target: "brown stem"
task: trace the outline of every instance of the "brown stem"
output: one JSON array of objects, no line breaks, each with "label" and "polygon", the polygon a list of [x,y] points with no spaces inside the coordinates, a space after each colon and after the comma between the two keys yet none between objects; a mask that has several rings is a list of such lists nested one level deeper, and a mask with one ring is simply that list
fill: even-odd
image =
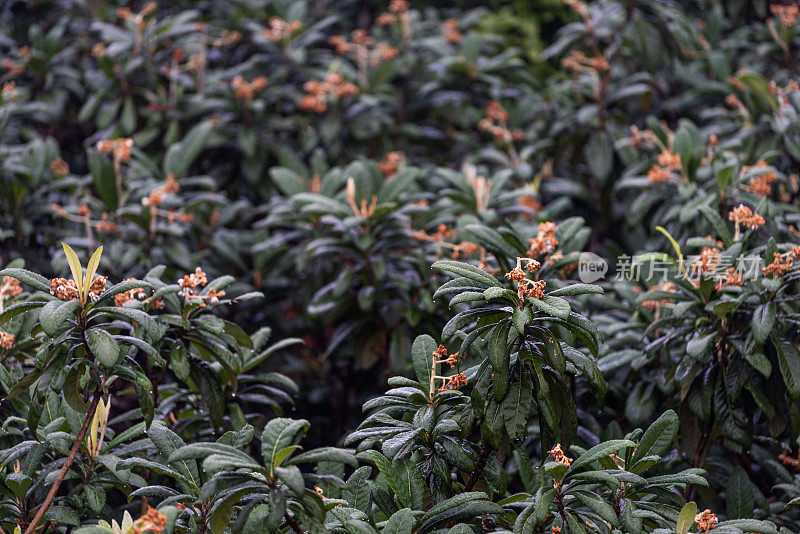
[{"label": "brown stem", "polygon": [[555,499],[555,503],[560,516],[562,520],[562,526],[567,526],[567,519],[565,514],[565,510],[563,502],[563,495],[561,492],[561,488],[560,486],[555,490],[557,491]]},{"label": "brown stem", "polygon": [[91,422],[93,418],[102,395],[102,390],[98,389],[95,393],[87,415],[72,447],[71,451],[55,480],[43,504],[26,530],[24,534],[33,534],[37,526],[50,506],[56,495],[59,488],[71,466],[79,450]]},{"label": "brown stem", "polygon": [[[699,441],[694,454],[692,462],[693,462],[693,467],[699,467],[702,463],[704,454],[707,448],[710,444],[710,439],[713,428],[713,413],[712,417],[706,424],[703,435]],[[687,484],[682,495],[685,501],[688,502],[692,496],[694,488],[693,484]]]},{"label": "brown stem", "polygon": [[471,491],[475,484],[476,484],[484,469],[486,462],[491,451],[491,447],[488,443],[484,443],[481,449],[479,458],[474,470],[471,475],[465,487],[465,491]]},{"label": "brown stem", "polygon": [[205,534],[206,530],[207,503],[204,502],[201,507],[200,514],[198,532],[198,534]]},{"label": "brown stem", "polygon": [[300,534],[304,534],[303,531],[297,521],[287,513],[285,513],[285,518],[287,522],[295,533]]}]

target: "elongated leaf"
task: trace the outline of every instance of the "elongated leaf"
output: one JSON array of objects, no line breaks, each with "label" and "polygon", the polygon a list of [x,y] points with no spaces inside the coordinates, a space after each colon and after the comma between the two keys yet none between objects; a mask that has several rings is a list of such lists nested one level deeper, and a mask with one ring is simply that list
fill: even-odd
[{"label": "elongated leaf", "polygon": [[94,302],[95,307],[121,293],[135,289],[142,288],[151,291],[155,288],[150,283],[139,280],[126,280],[112,286],[107,289],[100,296],[97,301]]},{"label": "elongated leaf", "polygon": [[477,267],[466,263],[450,260],[439,260],[432,265],[433,268],[459,276],[467,278],[484,288],[489,287],[502,287],[502,284],[493,276]]},{"label": "elongated leaf", "polygon": [[40,313],[40,324],[44,332],[50,337],[56,337],[66,326],[67,320],[75,316],[75,312],[82,306],[78,300],[71,300],[69,301],[52,301],[47,303],[42,309]]},{"label": "elongated leaf", "polygon": [[82,288],[84,301],[88,300],[89,291],[99,264],[103,248],[101,245],[93,254],[88,262]]},{"label": "elongated leaf", "polygon": [[45,302],[39,301],[33,302],[20,302],[6,308],[0,315],[0,325],[1,325],[9,321],[13,318],[33,309],[39,308],[45,305]]},{"label": "elongated leaf", "polygon": [[784,383],[790,395],[794,399],[800,398],[800,355],[795,346],[789,343],[784,343],[777,339],[777,336],[773,334],[772,339],[777,352],[779,368],[783,377]]},{"label": "elongated leaf", "polygon": [[634,464],[647,456],[654,455],[661,456],[667,450],[674,440],[677,435],[679,424],[679,419],[676,413],[672,410],[668,410],[661,415],[645,432],[640,440],[632,458]]},{"label": "elongated leaf", "polygon": [[693,501],[685,505],[680,511],[677,523],[676,534],[688,534],[689,530],[694,523],[694,521],[697,511],[697,505]]},{"label": "elongated leaf", "polygon": [[422,387],[428,388],[431,379],[432,363],[433,354],[436,350],[438,346],[433,338],[426,334],[417,337],[413,342],[411,351],[413,368],[417,379]]},{"label": "elongated leaf", "polygon": [[609,455],[613,452],[617,452],[624,448],[630,447],[634,447],[635,443],[629,440],[611,440],[599,444],[591,448],[582,454],[574,461],[570,467],[570,472],[573,472],[582,467]]},{"label": "elongated leaf", "polygon": [[308,421],[304,420],[296,420],[285,418],[277,418],[270,421],[266,426],[262,434],[262,453],[265,463],[268,467],[272,468],[279,451],[285,447],[296,444],[308,429],[310,425]]},{"label": "elongated leaf", "polygon": [[154,339],[158,339],[160,335],[160,330],[154,319],[147,313],[143,311],[131,308],[123,307],[95,307],[89,312],[93,315],[104,313],[137,323],[143,327],[148,334]]},{"label": "elongated leaf", "polygon": [[349,450],[333,447],[323,447],[307,451],[297,455],[289,462],[289,464],[313,463],[325,462],[344,463],[353,467],[357,467],[358,462],[353,454]]},{"label": "elongated leaf", "polygon": [[190,481],[197,488],[201,486],[201,481],[198,468],[194,459],[183,459],[173,460],[169,457],[178,450],[187,445],[175,432],[167,428],[163,422],[158,422],[151,425],[147,432],[148,435],[158,449],[161,454],[169,463],[174,468]]},{"label": "elongated leaf", "polygon": [[121,361],[122,355],[119,346],[112,336],[102,329],[96,328],[91,328],[85,332],[86,342],[92,354],[96,357],[99,364],[107,368],[111,368]]},{"label": "elongated leaf", "polygon": [[763,343],[769,335],[772,330],[775,321],[776,313],[776,305],[772,302],[761,305],[754,311],[751,324],[753,337],[758,343]]},{"label": "elongated leaf", "polygon": [[65,243],[62,242],[62,246],[64,250],[72,275],[77,287],[80,292],[83,287],[83,273],[81,263],[77,255],[71,247]]},{"label": "elongated leaf", "polygon": [[569,318],[571,309],[569,303],[565,300],[559,297],[549,295],[545,295],[542,299],[531,299],[532,304],[540,310],[549,315],[567,321]]},{"label": "elongated leaf", "polygon": [[403,508],[393,514],[385,524],[382,530],[382,534],[412,534],[414,528],[416,524],[416,520],[411,509],[407,508]]},{"label": "elongated leaf", "polygon": [[551,291],[547,294],[553,297],[560,296],[574,296],[586,294],[603,294],[604,292],[603,288],[597,285],[591,284],[578,283],[574,284],[571,284],[565,287]]},{"label": "elongated leaf", "polygon": [[9,276],[18,280],[40,291],[50,293],[50,281],[46,278],[36,273],[20,268],[8,268],[0,270],[0,276]]},{"label": "elongated leaf", "polygon": [[423,516],[417,534],[426,534],[451,522],[470,521],[482,515],[499,514],[503,512],[503,507],[488,500],[486,494],[479,492],[470,492],[457,495],[436,505]]},{"label": "elongated leaf", "polygon": [[377,451],[369,449],[368,453],[372,460],[376,465],[381,473],[384,477],[397,498],[403,506],[410,506],[412,502],[412,496],[408,487],[397,472],[392,464],[384,455]]}]

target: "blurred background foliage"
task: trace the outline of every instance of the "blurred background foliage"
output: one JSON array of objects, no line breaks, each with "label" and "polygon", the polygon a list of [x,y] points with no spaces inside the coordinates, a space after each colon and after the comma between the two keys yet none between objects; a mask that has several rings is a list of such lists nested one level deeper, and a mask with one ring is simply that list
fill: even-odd
[{"label": "blurred background foliage", "polygon": [[[271,355],[269,365],[300,383],[296,413],[310,420],[309,443],[322,444],[355,428],[363,401],[383,391],[386,378],[409,371],[411,343],[420,334],[438,337],[450,317],[446,301],[433,295],[446,278],[429,267],[438,258],[456,257],[497,271],[508,247],[538,236],[540,222],[555,221],[568,245],[556,260],[560,279],[575,278],[576,255],[587,249],[613,262],[620,256],[656,252],[663,261],[713,250],[787,261],[798,242],[800,137],[797,55],[800,33],[795,2],[600,0],[586,4],[577,1],[395,2],[272,0],[133,2],[94,0],[9,0],[0,4],[0,181],[0,264],[22,258],[29,270],[63,276],[68,265],[55,251],[66,241],[85,259],[103,243],[105,274],[119,281],[165,264],[164,279],[174,279],[200,265],[212,277],[233,275],[232,294],[262,291],[267,297],[220,312],[250,333],[268,325],[276,339],[298,337],[304,342]],[[754,501],[747,515],[782,514],[788,524],[798,516],[780,500],[800,492],[792,464],[777,459],[797,455],[800,429],[797,276],[791,269],[749,284],[659,285],[654,277],[603,282],[607,294],[581,300],[604,339],[597,362],[610,387],[600,404],[582,376],[570,385],[578,401],[579,436],[588,446],[651,423],[669,406],[681,414],[680,450],[670,458],[683,466],[707,468],[713,485],[700,497],[721,504],[732,465],[742,466]],[[749,231],[730,215],[742,203],[765,219]],[[661,304],[685,301],[674,313]],[[787,485],[768,498],[778,480]]]}]

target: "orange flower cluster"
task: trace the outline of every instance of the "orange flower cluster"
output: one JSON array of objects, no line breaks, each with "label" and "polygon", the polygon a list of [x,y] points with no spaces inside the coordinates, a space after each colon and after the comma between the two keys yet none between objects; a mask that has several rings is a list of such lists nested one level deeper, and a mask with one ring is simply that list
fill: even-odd
[{"label": "orange flower cluster", "polygon": [[772,94],[777,96],[779,106],[782,107],[790,106],[790,95],[795,92],[800,91],[800,84],[795,80],[789,80],[785,87],[780,87],[773,81],[770,82],[769,89]]},{"label": "orange flower cluster", "polygon": [[64,176],[69,175],[70,169],[67,163],[60,157],[58,157],[50,163],[50,167],[53,172],[56,176]]},{"label": "orange flower cluster", "polygon": [[[16,63],[11,59],[7,57],[2,59],[2,68],[12,77],[18,76],[24,73],[26,69],[26,64],[30,57],[30,49],[26,46],[18,48],[18,54],[23,63]],[[10,87],[13,89],[14,85],[12,80]]]},{"label": "orange flower cluster", "polygon": [[[192,223],[194,219],[194,215],[190,213],[181,212],[177,212],[173,207],[167,213],[167,219],[170,224],[174,223],[176,220],[182,223],[188,224]],[[211,224],[216,224],[212,222]]]},{"label": "orange flower cluster", "polygon": [[92,48],[91,53],[93,57],[104,57],[107,53],[106,46],[102,43],[95,43]]},{"label": "orange flower cluster", "polygon": [[446,364],[452,369],[460,362],[459,353],[449,355],[446,349],[443,345],[439,345],[435,351],[433,351],[432,356],[431,381],[430,388],[432,394],[435,387],[435,380],[439,379],[443,381],[442,385],[438,389],[438,391],[452,390],[457,389],[467,384],[466,374],[460,373],[450,376],[440,376],[436,374],[437,365]]},{"label": "orange flower cluster", "polygon": [[[542,204],[538,201],[534,195],[523,195],[517,198],[517,204],[521,207],[536,212],[542,210]],[[530,213],[525,213],[526,218],[530,218]]]},{"label": "orange flower cluster", "polygon": [[226,295],[225,290],[217,290],[213,287],[208,290],[207,294],[203,295],[198,294],[197,288],[205,286],[208,282],[206,274],[200,267],[197,267],[194,273],[185,275],[177,281],[182,290],[177,294],[182,296],[188,301],[192,300],[199,301],[201,307],[206,307],[206,301],[213,305],[218,304],[220,298]]},{"label": "orange flower cluster", "polygon": [[569,458],[564,452],[561,448],[560,443],[555,445],[553,449],[548,451],[549,454],[553,456],[554,461],[560,463],[566,467],[570,467],[574,459]]},{"label": "orange flower cluster", "polygon": [[481,250],[481,247],[475,243],[466,241],[463,241],[458,244],[452,246],[453,250],[451,257],[453,259],[458,259],[460,256],[465,258],[472,255]]},{"label": "orange flower cluster", "polygon": [[220,37],[212,41],[212,47],[216,48],[220,48],[230,46],[240,41],[242,36],[240,32],[223,29]]},{"label": "orange flower cluster", "polygon": [[428,234],[423,230],[415,231],[411,233],[412,237],[419,240],[432,241],[442,241],[455,235],[455,230],[449,230],[445,224],[439,224],[436,232],[432,234]]},{"label": "orange flower cluster", "polygon": [[537,236],[529,240],[530,245],[530,249],[527,254],[529,258],[534,258],[538,256],[552,252],[558,245],[558,241],[555,236],[557,228],[556,223],[548,222],[539,223]]},{"label": "orange flower cluster", "polygon": [[737,96],[733,94],[730,94],[725,97],[725,102],[728,107],[735,108],[740,110],[744,107],[743,105]]},{"label": "orange flower cluster", "polygon": [[378,166],[382,174],[387,178],[391,178],[400,170],[405,166],[405,157],[402,152],[394,151],[385,154],[383,158],[378,164]]},{"label": "orange flower cluster", "polygon": [[[655,311],[670,304],[672,299],[658,299],[656,300],[647,300],[642,302],[642,306]],[[663,282],[659,284],[651,287],[648,290],[658,290],[666,292],[675,293],[676,291],[676,285],[672,282]]]},{"label": "orange flower cluster", "polygon": [[457,390],[466,385],[467,383],[467,379],[466,375],[462,373],[459,373],[450,377],[439,389],[439,391],[452,390]]},{"label": "orange flower cluster", "polygon": [[0,89],[0,93],[4,102],[12,102],[16,99],[17,95],[16,88],[16,83],[13,81],[8,81],[2,85],[2,88]]},{"label": "orange flower cluster", "polygon": [[563,58],[561,63],[564,68],[576,72],[589,72],[600,73],[609,71],[611,67],[606,58],[600,55],[590,58],[581,51],[577,50],[573,50],[568,57]]},{"label": "orange flower cluster", "polygon": [[460,20],[453,18],[442,21],[441,27],[442,35],[447,42],[455,44],[459,42],[463,39],[463,35],[460,30]]},{"label": "orange flower cluster", "polygon": [[725,278],[719,280],[715,287],[716,291],[721,291],[724,287],[729,286],[743,286],[743,277],[742,273],[738,272],[735,267],[729,267],[725,273]]},{"label": "orange flower cluster", "polygon": [[705,274],[710,275],[715,273],[720,263],[720,253],[718,248],[714,247],[704,247],[701,251],[700,255],[693,261],[690,267],[690,271],[696,274],[701,275]]},{"label": "orange flower cluster", "polygon": [[788,454],[782,453],[778,457],[782,464],[795,470],[796,471],[800,470],[800,450],[797,458],[793,457]]},{"label": "orange flower cluster", "polygon": [[337,73],[330,73],[324,81],[312,80],[306,83],[304,87],[306,94],[299,102],[300,110],[317,113],[324,113],[327,109],[327,105],[330,98],[335,97],[342,98],[350,96],[354,96],[358,94],[358,88],[355,84],[345,81],[341,74]]},{"label": "orange flower cluster", "polygon": [[182,278],[178,279],[178,283],[183,290],[179,294],[183,296],[193,293],[197,287],[205,286],[208,282],[206,273],[199,267],[196,267],[195,272],[191,274],[184,275]]},{"label": "orange flower cluster", "polygon": [[787,27],[791,27],[797,24],[798,19],[800,15],[800,8],[795,2],[788,5],[780,4],[774,4],[770,5],[770,9],[771,13],[780,19],[782,26]]},{"label": "orange flower cluster", "polygon": [[162,203],[164,195],[175,193],[181,188],[175,178],[174,173],[168,173],[165,183],[153,189],[149,195],[142,199],[142,205],[152,207],[158,206]]},{"label": "orange flower cluster", "polygon": [[389,12],[381,14],[376,20],[376,24],[383,26],[391,24],[401,20],[402,16],[408,12],[410,5],[407,0],[391,0],[389,7]]},{"label": "orange flower cluster", "polygon": [[451,258],[456,260],[460,257],[468,257],[483,249],[475,243],[467,241],[462,241],[457,244],[444,241],[454,236],[456,232],[447,228],[445,224],[440,224],[435,233],[429,234],[422,230],[411,232],[411,236],[415,239],[432,242],[437,244],[437,249],[436,251],[437,257],[441,256],[442,248],[447,248],[452,249]]},{"label": "orange flower cluster", "polygon": [[268,81],[266,77],[262,76],[258,76],[250,82],[246,82],[241,75],[236,75],[231,82],[231,86],[234,91],[235,98],[248,102],[252,101],[255,94],[266,86]]},{"label": "orange flower cluster", "polygon": [[366,30],[360,29],[353,32],[350,42],[343,36],[331,36],[328,41],[335,49],[336,53],[341,54],[345,54],[349,52],[354,52],[359,62],[367,62],[374,67],[378,65],[383,61],[387,61],[396,57],[399,55],[399,50],[382,41],[378,42],[367,34]]},{"label": "orange flower cluster", "polygon": [[656,165],[653,165],[649,171],[647,176],[650,183],[661,183],[670,181],[671,177],[670,169]]},{"label": "orange flower cluster", "polygon": [[[50,280],[50,293],[61,300],[73,300],[79,298],[79,292],[76,284],[73,279],[55,278]],[[105,290],[107,277],[103,276],[97,276],[90,286],[89,295],[92,301],[96,301]]]},{"label": "orange flower cluster", "polygon": [[[760,196],[766,196],[770,194],[772,190],[772,186],[778,179],[776,172],[772,171],[755,176],[750,179],[750,185],[748,190]],[[767,167],[768,165],[766,161],[762,159],[757,162],[754,166],[745,166],[743,169],[744,172],[761,167]]]},{"label": "orange flower cluster", "polygon": [[99,152],[103,153],[112,152],[115,161],[126,162],[130,159],[132,149],[134,145],[133,139],[129,138],[119,138],[121,139],[109,140],[102,140],[97,143],[96,147]]},{"label": "orange flower cluster", "polygon": [[666,167],[672,170],[678,171],[682,168],[682,164],[680,155],[672,152],[668,150],[664,150],[659,154],[657,159],[660,166]]},{"label": "orange flower cluster", "polygon": [[104,212],[101,216],[101,220],[96,222],[95,226],[99,232],[111,233],[116,232],[118,228],[117,224],[108,220],[108,214]]},{"label": "orange flower cluster", "polygon": [[792,268],[795,259],[800,259],[800,246],[793,246],[789,252],[781,254],[777,252],[773,253],[773,261],[761,270],[764,276],[779,277],[783,275]]},{"label": "orange flower cluster", "polygon": [[716,269],[720,261],[720,252],[718,248],[714,247],[703,247],[697,261],[699,264],[699,270],[703,273],[710,274],[716,272]]},{"label": "orange flower cluster", "polygon": [[735,89],[739,91],[743,91],[745,90],[745,86],[744,85],[739,78],[735,75],[730,75],[727,80],[730,85]]},{"label": "orange flower cluster", "polygon": [[729,212],[729,220],[735,223],[735,230],[737,238],[738,238],[740,232],[739,225],[741,224],[746,227],[754,230],[765,224],[764,218],[758,214],[754,212],[742,203]]},{"label": "orange flower cluster", "polygon": [[324,498],[324,494],[323,489],[315,485],[313,488],[315,493],[319,496],[323,498]]},{"label": "orange flower cluster", "polygon": [[0,347],[4,349],[12,349],[15,339],[15,335],[8,333],[4,331],[0,330]]},{"label": "orange flower cluster", "polygon": [[[3,276],[2,279],[3,284],[0,287],[0,300],[1,301],[7,298],[13,298],[19,296],[22,292],[22,288],[19,281],[15,278],[8,276]],[[0,309],[2,308],[2,303],[0,302]]]},{"label": "orange flower cluster", "polygon": [[551,534],[560,534],[562,531],[561,527],[554,525],[552,525],[551,528]]},{"label": "orange flower cluster", "polygon": [[519,300],[523,301],[527,298],[531,298],[540,299],[544,297],[544,289],[546,286],[546,280],[536,281],[528,279],[526,274],[523,269],[523,263],[525,269],[531,272],[539,269],[542,265],[537,261],[530,258],[522,258],[518,257],[516,266],[509,272],[505,274],[505,277],[513,281],[517,284]]},{"label": "orange flower cluster", "polygon": [[445,363],[449,365],[451,369],[455,367],[459,360],[459,355],[460,354],[456,353],[449,355],[446,348],[440,344],[433,353],[433,357],[437,359],[439,363]]},{"label": "orange flower cluster", "polygon": [[634,125],[630,127],[631,134],[627,141],[629,145],[637,148],[656,145],[660,145],[660,141],[657,135],[649,129],[641,130]]},{"label": "orange flower cluster", "polygon": [[717,528],[718,519],[715,514],[710,511],[710,509],[707,509],[700,513],[695,516],[695,522],[698,526],[698,532],[707,532],[713,529]]},{"label": "orange flower cluster", "polygon": [[487,105],[486,112],[486,117],[479,121],[478,125],[479,129],[488,132],[498,140],[508,143],[525,140],[525,135],[521,130],[508,128],[509,114],[498,100],[493,100]]},{"label": "orange flower cluster", "polygon": [[302,27],[302,23],[296,20],[288,22],[276,16],[269,18],[268,27],[262,32],[262,36],[271,41],[275,42],[290,38],[294,33]]},{"label": "orange flower cluster", "polygon": [[131,534],[142,534],[147,531],[151,534],[160,534],[164,532],[168,519],[166,515],[147,505],[147,512],[135,521],[131,530]]},{"label": "orange flower cluster", "polygon": [[389,8],[389,11],[393,13],[402,13],[407,12],[410,8],[410,3],[406,0],[391,0]]},{"label": "orange flower cluster", "polygon": [[[133,300],[146,298],[146,294],[142,288],[133,288],[133,289],[126,291],[115,296],[115,306],[119,307],[123,306],[127,302]],[[132,278],[127,278],[123,281],[133,281],[138,279]]]},{"label": "orange flower cluster", "polygon": [[108,220],[108,215],[105,211],[101,216],[101,220],[92,220],[89,218],[90,212],[88,205],[84,204],[80,205],[77,210],[77,215],[70,214],[59,204],[53,203],[50,208],[59,216],[77,222],[81,222],[90,227],[95,227],[98,231],[108,233],[116,232],[118,228],[117,224]]},{"label": "orange flower cluster", "polygon": [[[11,77],[15,77],[20,75],[24,73],[26,69],[25,64],[19,64],[8,58],[3,58],[2,62],[2,66],[3,70],[7,72]],[[13,84],[11,87],[13,88]]]}]

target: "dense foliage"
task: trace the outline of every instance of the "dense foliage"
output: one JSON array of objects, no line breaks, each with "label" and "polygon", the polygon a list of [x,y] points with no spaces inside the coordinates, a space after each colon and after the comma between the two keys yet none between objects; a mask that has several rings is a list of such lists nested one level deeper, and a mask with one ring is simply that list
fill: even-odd
[{"label": "dense foliage", "polygon": [[0,533],[323,532],[360,533],[753,533],[800,532],[800,77],[800,6],[794,1],[669,2],[640,0],[570,0],[455,2],[269,0],[142,2],[14,0],[0,4],[0,410]]}]

